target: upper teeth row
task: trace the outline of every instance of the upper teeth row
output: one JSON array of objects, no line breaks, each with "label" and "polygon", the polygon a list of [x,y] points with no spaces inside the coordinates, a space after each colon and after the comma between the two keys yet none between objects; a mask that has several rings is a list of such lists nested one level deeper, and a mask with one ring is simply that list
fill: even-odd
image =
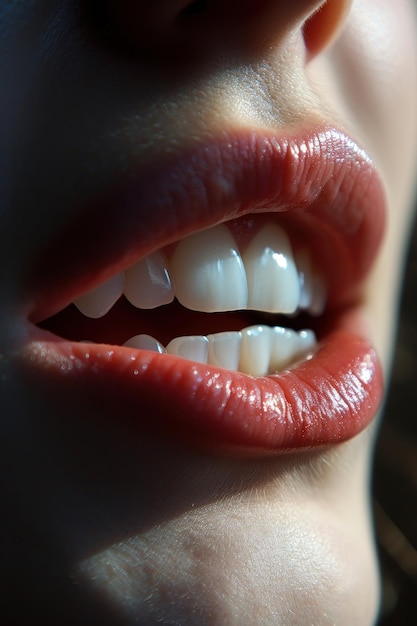
[{"label": "upper teeth row", "polygon": [[223,224],[207,230],[196,233],[180,241],[169,261],[160,250],[146,257],[122,273],[115,276],[75,301],[76,306],[85,315],[92,318],[98,318],[106,314],[122,294],[137,308],[150,309],[172,302],[176,298],[186,308],[203,312],[214,312],[250,309],[274,313],[292,314],[301,308],[315,314],[319,314],[324,310],[325,296],[323,281],[312,269],[307,252],[299,253],[295,259],[289,238],[281,228],[274,224],[268,224],[259,230],[242,254],[230,230]]}]

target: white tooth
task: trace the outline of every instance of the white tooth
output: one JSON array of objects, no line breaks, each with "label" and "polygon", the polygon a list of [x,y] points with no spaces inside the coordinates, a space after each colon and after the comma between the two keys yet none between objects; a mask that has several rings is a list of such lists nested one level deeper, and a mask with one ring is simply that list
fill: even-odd
[{"label": "white tooth", "polygon": [[256,376],[261,376],[268,373],[271,347],[271,329],[267,326],[251,326],[242,330],[242,340],[239,364],[239,371]]},{"label": "white tooth", "polygon": [[289,239],[285,232],[275,224],[268,224],[260,230],[251,242],[243,255],[243,259],[248,281],[248,308],[268,312],[293,313],[298,307],[300,296],[300,287],[297,269],[295,264]]},{"label": "white tooth", "polygon": [[88,317],[97,319],[105,315],[120,297],[123,292],[124,282],[124,274],[118,274],[100,285],[96,288],[80,297],[74,301],[75,306],[79,309],[81,313]]},{"label": "white tooth", "polygon": [[313,270],[309,254],[305,251],[297,252],[296,261],[299,273],[300,289],[300,301],[299,305],[300,309],[307,310],[313,315],[318,316],[322,314],[325,308],[326,300],[326,287],[323,278]]},{"label": "white tooth", "polygon": [[150,335],[143,334],[139,334],[130,338],[130,339],[123,344],[124,346],[142,350],[148,350],[160,353],[166,353],[164,346],[158,341]]},{"label": "white tooth", "polygon": [[303,250],[296,254],[296,264],[299,272],[300,292],[299,308],[306,311],[311,305],[313,298],[313,280],[310,257],[307,252]]},{"label": "white tooth", "polygon": [[209,343],[208,356],[208,364],[235,371],[238,369],[242,336],[240,332],[223,332],[209,335],[208,336]]},{"label": "white tooth", "polygon": [[175,292],[167,267],[167,261],[164,255],[158,251],[146,257],[128,269],[125,273],[125,287],[124,292],[126,297],[133,306],[144,309],[152,309],[172,302],[175,296]]},{"label": "white tooth", "polygon": [[168,354],[173,354],[192,361],[203,363],[207,363],[208,353],[208,338],[205,336],[186,336],[184,337],[178,337],[173,339],[168,345],[166,349]]},{"label": "white tooth", "polygon": [[172,257],[171,266],[176,285],[176,297],[182,305],[190,309],[205,312],[228,311],[245,309],[247,305],[247,285],[245,271],[241,257],[230,231],[223,224],[211,229],[194,234],[179,243]]},{"label": "white tooth", "polygon": [[316,337],[312,330],[303,330],[298,333],[294,330],[280,327],[275,327],[271,329],[272,340],[269,370],[272,373],[280,371],[296,359],[306,355],[316,346]]},{"label": "white tooth", "polygon": [[324,311],[326,302],[326,289],[325,284],[323,280],[318,274],[313,274],[313,290],[312,301],[309,308],[309,311],[312,315],[317,316],[321,315]]},{"label": "white tooth", "polygon": [[315,333],[311,330],[302,330],[298,332],[300,350],[305,354],[312,351],[316,348],[317,344],[317,339]]},{"label": "white tooth", "polygon": [[270,363],[270,372],[278,371],[290,363],[293,357],[294,350],[296,350],[298,345],[296,331],[281,327],[274,327],[272,330],[272,343]]}]

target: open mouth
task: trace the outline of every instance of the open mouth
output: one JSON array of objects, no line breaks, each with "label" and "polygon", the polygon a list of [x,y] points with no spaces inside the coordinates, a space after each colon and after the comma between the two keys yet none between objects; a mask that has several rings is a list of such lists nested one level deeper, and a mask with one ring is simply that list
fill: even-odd
[{"label": "open mouth", "polygon": [[[257,376],[277,373],[294,362],[311,355],[317,345],[315,333],[309,328],[296,329],[297,325],[309,315],[320,316],[325,308],[325,281],[314,268],[308,251],[304,248],[295,253],[287,233],[273,222],[254,218],[219,225],[184,238],[177,245],[152,253],[75,300],[74,304],[83,317],[77,314],[74,307],[40,325],[67,339],[122,345],[140,350],[150,350],[162,354],[171,354],[193,361]],[[174,335],[176,328],[187,334]]]},{"label": "open mouth", "polygon": [[93,214],[94,229],[100,224],[100,245],[92,248],[87,215],[83,225],[87,235],[77,268],[67,260],[62,239],[57,262],[38,291],[30,318],[34,321],[26,361],[45,384],[63,385],[71,397],[92,398],[107,411],[119,414],[120,402],[126,403],[140,429],[153,424],[180,437],[210,445],[271,453],[331,445],[355,436],[372,421],[382,396],[382,375],[377,357],[362,329],[362,285],[372,265],[384,230],[385,203],[379,176],[366,154],[351,140],[338,130],[321,129],[284,139],[250,133],[200,150],[159,170],[155,179],[144,177],[109,199],[109,211],[100,203],[100,220]]}]

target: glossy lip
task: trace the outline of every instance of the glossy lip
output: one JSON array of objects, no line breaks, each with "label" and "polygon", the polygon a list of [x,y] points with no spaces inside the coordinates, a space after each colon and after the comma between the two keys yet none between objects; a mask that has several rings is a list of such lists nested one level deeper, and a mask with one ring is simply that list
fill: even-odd
[{"label": "glossy lip", "polygon": [[[115,346],[68,342],[30,324],[29,339],[24,351],[24,365],[40,386],[52,385],[75,398],[94,398],[94,406],[119,415],[121,401],[129,410],[126,420],[140,429],[156,429],[212,447],[265,453],[291,451],[337,443],[355,436],[372,421],[382,396],[383,389],[381,369],[375,352],[359,329],[362,324],[360,306],[351,307],[373,262],[383,234],[386,209],[381,182],[373,164],[357,144],[339,130],[321,126],[312,130],[273,135],[264,131],[236,133],[208,146],[202,146],[129,180],[94,201],[86,216],[54,244],[32,277],[31,319],[37,321],[63,308],[81,293],[153,250],[168,244],[191,232],[249,214],[276,213],[293,229],[300,229],[308,240],[314,257],[319,257],[330,289],[330,310],[339,311],[316,356],[279,375],[258,378],[190,362],[168,355],[162,355]],[[78,264],[65,251],[66,240],[69,248],[77,231]],[[97,225],[101,223],[100,244],[91,248],[91,237]]]}]

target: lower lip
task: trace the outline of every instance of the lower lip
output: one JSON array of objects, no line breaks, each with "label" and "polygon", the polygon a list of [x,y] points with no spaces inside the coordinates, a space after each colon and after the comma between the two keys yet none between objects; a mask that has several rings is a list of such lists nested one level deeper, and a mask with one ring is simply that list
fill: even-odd
[{"label": "lower lip", "polygon": [[332,445],[352,438],[369,425],[377,412],[383,393],[383,377],[377,355],[367,339],[351,329],[363,327],[363,312],[355,310],[338,321],[336,328],[327,334],[313,357],[277,375],[258,378],[184,360],[177,357],[115,346],[69,342],[36,328],[36,335],[26,349],[24,363],[39,394],[41,389],[59,391],[59,396],[73,402],[91,402],[95,414],[115,415],[119,421],[123,418],[129,428],[159,432],[212,449],[261,454],[280,453]]}]

